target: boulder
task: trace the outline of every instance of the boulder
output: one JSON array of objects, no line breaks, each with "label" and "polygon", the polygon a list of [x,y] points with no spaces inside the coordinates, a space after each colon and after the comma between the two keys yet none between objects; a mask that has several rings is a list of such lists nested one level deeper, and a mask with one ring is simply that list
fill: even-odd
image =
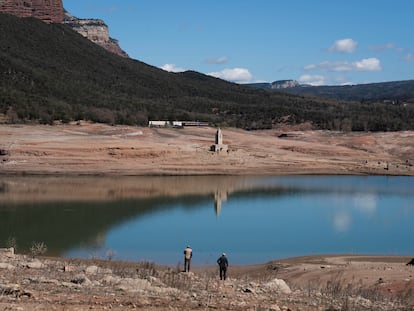
[{"label": "boulder", "polygon": [[16,268],[12,265],[8,263],[0,263],[0,269],[3,269],[12,270]]},{"label": "boulder", "polygon": [[94,266],[89,266],[85,269],[85,273],[87,274],[94,275],[98,273],[98,269],[99,269],[97,266],[93,265]]},{"label": "boulder", "polygon": [[151,288],[151,284],[149,281],[141,279],[135,278],[122,278],[117,285],[118,288],[125,291],[132,292],[144,291],[149,289]]},{"label": "boulder", "polygon": [[44,267],[43,263],[41,261],[35,260],[37,261],[30,262],[26,264],[26,267],[32,269],[40,269]]},{"label": "boulder", "polygon": [[63,271],[66,272],[72,272],[76,271],[76,267],[73,265],[66,265],[63,267]]},{"label": "boulder", "polygon": [[79,274],[72,278],[71,281],[72,283],[77,284],[87,285],[88,286],[92,284],[92,282],[83,274]]},{"label": "boulder", "polygon": [[273,280],[264,284],[269,290],[273,290],[281,292],[285,294],[289,294],[292,292],[290,288],[283,279],[274,279]]},{"label": "boulder", "polygon": [[12,247],[8,248],[0,248],[0,258],[3,257],[13,258],[14,256],[14,248]]}]

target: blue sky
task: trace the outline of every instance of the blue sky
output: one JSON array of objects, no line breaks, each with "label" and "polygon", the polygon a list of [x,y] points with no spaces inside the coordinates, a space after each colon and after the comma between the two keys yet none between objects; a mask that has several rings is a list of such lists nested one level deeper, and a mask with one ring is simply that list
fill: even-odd
[{"label": "blue sky", "polygon": [[72,0],[63,0],[64,6],[70,13],[80,18],[94,18],[103,19],[109,27],[111,36],[119,41],[121,47],[133,58],[170,71],[193,70],[239,83],[260,82],[271,82],[276,80],[295,79],[302,83],[317,85],[341,85],[414,79],[414,0],[298,0],[294,1],[278,0]]}]

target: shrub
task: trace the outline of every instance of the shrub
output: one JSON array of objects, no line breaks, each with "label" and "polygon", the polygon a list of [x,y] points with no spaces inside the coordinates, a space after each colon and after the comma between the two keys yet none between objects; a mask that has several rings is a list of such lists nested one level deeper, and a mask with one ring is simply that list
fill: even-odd
[{"label": "shrub", "polygon": [[32,244],[30,248],[30,253],[34,256],[42,255],[46,253],[47,251],[47,247],[45,243],[43,242],[32,242]]}]

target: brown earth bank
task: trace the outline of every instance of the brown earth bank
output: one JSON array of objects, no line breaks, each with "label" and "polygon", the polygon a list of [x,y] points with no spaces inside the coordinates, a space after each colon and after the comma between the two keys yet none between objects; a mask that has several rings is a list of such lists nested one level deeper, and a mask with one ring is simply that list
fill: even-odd
[{"label": "brown earth bank", "polygon": [[359,132],[348,133],[324,131],[303,131],[286,128],[272,130],[252,131],[230,128],[223,128],[224,144],[228,145],[228,152],[215,153],[209,150],[214,143],[215,127],[156,128],[124,126],[113,126],[81,122],[74,124],[48,126],[38,125],[0,125],[0,174],[99,175],[202,175],[327,174],[402,175],[414,175],[414,131],[373,133]]},{"label": "brown earth bank", "polygon": [[4,249],[0,251],[0,310],[153,310],[339,310],[414,310],[414,267],[406,264],[410,257],[338,255],[299,257],[250,266],[229,266],[227,280],[219,281],[217,267],[209,266],[197,266],[190,272],[182,272],[180,267],[159,266],[149,262],[123,262],[98,260],[39,257],[13,254],[13,250]]}]

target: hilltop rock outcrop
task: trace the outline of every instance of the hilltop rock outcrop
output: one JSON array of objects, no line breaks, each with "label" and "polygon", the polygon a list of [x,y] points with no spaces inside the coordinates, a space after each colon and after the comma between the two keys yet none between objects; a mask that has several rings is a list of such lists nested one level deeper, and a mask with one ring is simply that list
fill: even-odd
[{"label": "hilltop rock outcrop", "polygon": [[117,40],[110,37],[109,34],[109,29],[105,22],[99,19],[80,19],[76,17],[65,11],[64,14],[64,23],[80,34],[109,51],[124,57],[129,57],[127,53],[121,49],[119,45]]},{"label": "hilltop rock outcrop", "polygon": [[108,27],[103,20],[95,19],[79,19],[64,11],[62,0],[0,0],[0,13],[4,13],[14,15],[20,17],[33,17],[41,20],[47,23],[64,23],[91,41],[101,46],[111,52],[124,57],[129,57],[126,52],[121,49],[118,43],[118,41],[110,37]]},{"label": "hilltop rock outcrop", "polygon": [[275,81],[271,83],[270,84],[270,88],[273,89],[284,89],[289,88],[296,87],[300,86],[299,82],[295,80],[278,80],[280,81]]},{"label": "hilltop rock outcrop", "polygon": [[0,0],[0,12],[15,15],[21,17],[32,17],[40,19],[47,23],[63,23],[63,5],[62,0]]}]

